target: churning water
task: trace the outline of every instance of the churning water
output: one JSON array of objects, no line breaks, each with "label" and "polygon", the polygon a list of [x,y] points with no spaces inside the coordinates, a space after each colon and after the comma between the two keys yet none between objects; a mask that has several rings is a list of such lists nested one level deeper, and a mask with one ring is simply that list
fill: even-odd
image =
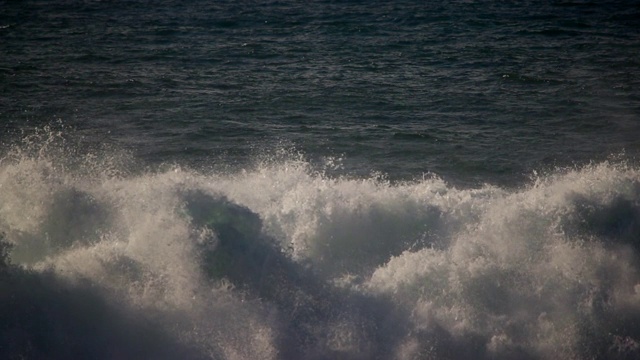
[{"label": "churning water", "polygon": [[510,3],[487,1],[162,1],[35,1],[0,1],[0,233],[0,358],[17,359],[634,359],[640,357],[640,84],[640,14],[631,1],[529,1]]}]

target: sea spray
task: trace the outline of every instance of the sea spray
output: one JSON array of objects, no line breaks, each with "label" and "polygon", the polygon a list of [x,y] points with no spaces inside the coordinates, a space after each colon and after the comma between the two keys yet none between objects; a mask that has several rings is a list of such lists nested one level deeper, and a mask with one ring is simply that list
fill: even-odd
[{"label": "sea spray", "polygon": [[[486,209],[478,221],[454,235],[448,248],[407,251],[376,270],[365,286],[370,292],[388,294],[415,311],[413,320],[417,328],[430,329],[437,325],[458,339],[480,338],[485,353],[491,357],[576,358],[631,358],[638,349],[637,343],[640,303],[638,261],[635,244],[628,242],[621,243],[597,236],[591,230],[595,224],[576,219],[585,200],[594,205],[605,217],[617,212],[614,199],[625,198],[633,209],[629,219],[621,219],[605,232],[621,234],[627,239],[640,220],[637,188],[640,184],[637,170],[621,165],[601,164],[552,176],[529,188],[500,196]],[[626,342],[626,348],[615,345]],[[640,234],[635,232],[635,242]]]},{"label": "sea spray", "polygon": [[[10,151],[0,165],[0,230],[12,245],[11,264],[3,264],[2,287],[2,355],[32,357],[271,359],[353,359],[576,358],[634,358],[640,350],[640,269],[638,259],[640,212],[640,170],[623,162],[595,164],[577,169],[560,170],[541,176],[523,188],[509,189],[488,185],[471,189],[458,189],[435,177],[395,184],[382,178],[339,178],[327,176],[298,155],[235,172],[202,172],[170,166],[162,170],[129,171],[131,163],[123,160],[121,170],[109,152],[89,156],[77,150],[60,157],[69,147],[48,143],[46,150],[32,151],[24,144]],[[130,341],[139,333],[148,334],[139,342]],[[99,342],[83,332],[105,337]]]}]

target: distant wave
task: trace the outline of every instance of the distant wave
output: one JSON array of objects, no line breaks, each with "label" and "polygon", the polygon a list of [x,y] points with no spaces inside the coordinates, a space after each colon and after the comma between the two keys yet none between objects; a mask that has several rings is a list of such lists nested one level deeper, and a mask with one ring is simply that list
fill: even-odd
[{"label": "distant wave", "polygon": [[160,171],[127,171],[128,159],[109,152],[91,153],[59,140],[64,136],[45,131],[7,149],[0,165],[0,230],[12,250],[0,267],[0,352],[4,358],[102,358],[318,359],[587,359],[596,358],[629,359],[640,356],[640,170],[623,162],[606,162],[539,175],[517,190],[488,185],[473,189],[454,188],[437,177],[396,184],[377,178],[348,179],[327,177],[299,157],[269,162],[235,173],[204,173],[173,167]]}]

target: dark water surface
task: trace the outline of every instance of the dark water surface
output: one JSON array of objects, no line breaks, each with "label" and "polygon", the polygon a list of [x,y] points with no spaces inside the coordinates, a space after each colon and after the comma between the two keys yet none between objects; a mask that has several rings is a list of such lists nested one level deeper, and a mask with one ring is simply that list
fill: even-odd
[{"label": "dark water surface", "polygon": [[161,3],[138,1],[27,1],[3,3],[1,12],[2,121],[18,128],[50,122],[58,118],[103,141],[105,131],[110,131],[108,139],[155,163],[175,160],[201,166],[216,160],[245,165],[258,153],[275,146],[295,147],[312,158],[344,157],[348,173],[385,172],[392,178],[409,179],[429,171],[469,185],[487,182],[513,183],[537,168],[601,160],[624,151],[634,159],[639,150],[639,96],[640,10],[630,2],[581,2],[541,1],[516,3],[447,1],[346,2],[314,1],[307,2],[165,1]]}]

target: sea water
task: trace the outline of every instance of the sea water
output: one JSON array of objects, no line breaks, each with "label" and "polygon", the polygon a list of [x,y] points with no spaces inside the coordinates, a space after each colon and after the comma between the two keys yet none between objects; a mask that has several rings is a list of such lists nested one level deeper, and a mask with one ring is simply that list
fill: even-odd
[{"label": "sea water", "polygon": [[48,1],[0,2],[0,117],[2,121],[0,175],[0,350],[1,358],[62,359],[630,359],[640,356],[640,92],[640,13],[632,1],[583,2],[351,1],[161,1]]}]

